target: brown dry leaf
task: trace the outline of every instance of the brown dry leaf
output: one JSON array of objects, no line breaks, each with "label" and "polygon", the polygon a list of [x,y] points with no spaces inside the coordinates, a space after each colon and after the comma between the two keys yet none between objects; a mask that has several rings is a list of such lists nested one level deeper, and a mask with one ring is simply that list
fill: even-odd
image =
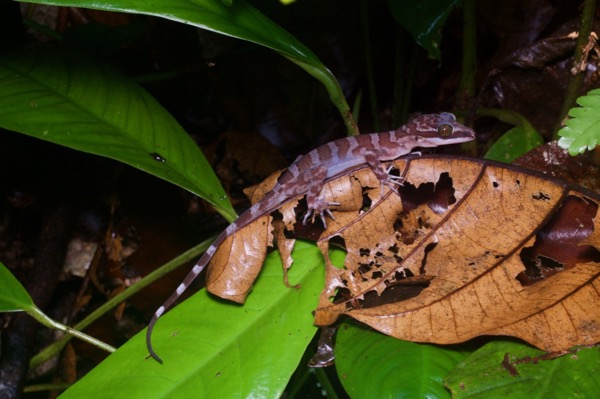
[{"label": "brown dry leaf", "polygon": [[259,218],[233,235],[227,238],[217,250],[207,270],[206,279],[206,286],[209,292],[234,302],[243,303],[250,291],[253,283],[261,269],[267,254],[267,249],[273,243],[272,227],[270,222],[271,216],[267,215]]},{"label": "brown dry leaf", "polygon": [[[383,198],[377,179],[367,167],[328,183],[328,193],[339,193],[338,186],[352,180],[359,182],[362,192],[363,206],[347,212],[337,212],[318,242],[327,263],[327,282],[316,313],[316,325],[330,325],[341,315],[346,314],[386,334],[405,340],[445,344],[462,342],[479,335],[508,335],[521,338],[544,350],[557,351],[579,344],[591,344],[600,341],[600,235],[594,227],[598,220],[598,195],[572,189],[566,185],[526,171],[483,161],[433,157],[395,161],[407,180],[398,195],[386,189]],[[328,258],[328,249],[331,241],[342,242],[347,252],[344,269],[334,268]],[[329,201],[341,201],[338,196],[332,195]]]},{"label": "brown dry leaf", "polygon": [[[386,334],[405,340],[445,344],[462,342],[479,335],[508,335],[521,338],[544,350],[558,351],[580,344],[600,342],[600,234],[597,230],[599,196],[526,170],[481,160],[429,156],[396,161],[395,165],[406,179],[398,194],[387,188],[382,190],[379,181],[367,166],[348,172],[326,183],[324,192],[329,202],[340,202],[341,206],[332,208],[335,217],[324,231],[318,223],[303,225],[302,197],[291,198],[272,214],[260,218],[226,241],[218,250],[208,270],[207,287],[212,294],[243,303],[265,259],[267,249],[276,239],[286,272],[290,265],[295,236],[316,239],[326,262],[326,282],[315,317],[317,326],[331,325],[341,315],[348,315]],[[330,245],[341,245],[347,253],[343,270],[332,266],[328,256]],[[250,193],[254,203],[276,183],[275,175]]]}]

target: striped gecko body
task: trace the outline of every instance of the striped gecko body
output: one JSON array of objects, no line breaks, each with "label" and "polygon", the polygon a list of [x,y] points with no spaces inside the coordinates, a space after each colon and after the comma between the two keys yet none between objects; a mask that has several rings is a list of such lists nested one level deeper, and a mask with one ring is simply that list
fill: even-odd
[{"label": "striped gecko body", "polygon": [[219,246],[229,237],[259,218],[274,211],[285,201],[295,196],[306,195],[308,210],[303,220],[304,224],[309,219],[318,215],[326,227],[325,215],[334,218],[328,207],[340,205],[339,203],[328,203],[321,194],[325,180],[359,165],[368,164],[381,183],[394,188],[402,183],[402,178],[390,174],[384,163],[408,154],[416,147],[433,147],[470,141],[475,138],[474,131],[458,122],[452,113],[422,115],[393,131],[342,138],[325,144],[298,158],[282,175],[273,189],[260,201],[246,211],[222,233],[206,251],[176,290],[154,314],[148,326],[146,339],[149,352],[153,358],[162,363],[162,361],[154,351],[151,344],[151,333],[158,319],[183,293],[209,263]]}]

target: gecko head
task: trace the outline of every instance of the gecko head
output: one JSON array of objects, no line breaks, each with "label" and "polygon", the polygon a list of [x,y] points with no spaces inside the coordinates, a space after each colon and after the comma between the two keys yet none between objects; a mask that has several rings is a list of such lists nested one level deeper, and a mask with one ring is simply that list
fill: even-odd
[{"label": "gecko head", "polygon": [[431,114],[421,115],[412,120],[406,125],[409,131],[408,134],[414,136],[416,142],[419,147],[434,147],[444,145],[467,142],[475,139],[475,134],[473,130],[468,127],[457,122],[455,116],[450,113],[442,113],[438,114]]}]

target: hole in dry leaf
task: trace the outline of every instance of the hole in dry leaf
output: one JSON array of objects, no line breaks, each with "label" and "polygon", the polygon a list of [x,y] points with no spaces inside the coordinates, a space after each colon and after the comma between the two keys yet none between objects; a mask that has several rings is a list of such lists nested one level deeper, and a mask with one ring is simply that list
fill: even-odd
[{"label": "hole in dry leaf", "polygon": [[363,187],[362,196],[362,204],[361,209],[363,212],[367,212],[371,207],[372,203],[372,201],[368,194],[367,189],[366,191]]},{"label": "hole in dry leaf", "polygon": [[401,213],[393,224],[397,228],[396,233],[397,231],[396,239],[406,245],[410,245],[417,241],[425,234],[425,230],[428,230],[432,227],[428,216],[423,214],[423,209],[419,209],[408,213]]},{"label": "hole in dry leaf", "polygon": [[556,272],[564,269],[564,265],[548,257],[541,255],[532,258],[533,248],[529,247],[521,252],[521,260],[526,268],[526,272],[523,272],[517,275],[517,280],[526,285],[534,281],[542,279]]},{"label": "hole in dry leaf", "polygon": [[540,192],[539,193],[533,194],[532,197],[533,199],[538,200],[542,200],[546,201],[551,199],[551,198],[548,194]]},{"label": "hole in dry leaf", "polygon": [[492,184],[494,188],[498,188],[499,187],[499,183],[495,181],[493,182],[492,183]]},{"label": "hole in dry leaf", "polygon": [[367,257],[369,256],[371,251],[370,250],[369,248],[360,248],[359,251],[359,256],[363,257]]},{"label": "hole in dry leaf", "polygon": [[364,263],[360,264],[358,268],[359,273],[364,274],[365,274],[371,271],[373,266],[373,262],[366,264]]},{"label": "hole in dry leaf", "polygon": [[431,278],[421,278],[424,276],[418,276],[416,277],[410,277],[389,283],[385,290],[380,294],[374,291],[367,292],[363,295],[364,299],[360,301],[360,306],[364,309],[402,301],[418,296],[422,291],[430,285]]},{"label": "hole in dry leaf", "polygon": [[284,237],[287,239],[296,239],[297,237],[296,232],[293,230],[288,230],[286,227],[284,230],[283,228]]},{"label": "hole in dry leaf", "polygon": [[379,279],[383,277],[383,273],[380,271],[376,271],[372,273],[372,279]]},{"label": "hole in dry leaf", "polygon": [[520,187],[521,185],[521,183],[519,179],[518,179],[514,182],[516,182],[516,185]]},{"label": "hole in dry leaf", "polygon": [[428,244],[427,245],[424,250],[424,255],[419,272],[422,275],[426,274],[426,268],[427,258],[429,254],[437,245],[437,243],[433,242]]},{"label": "hole in dry leaf", "polygon": [[330,246],[333,246],[341,248],[345,250],[346,248],[346,246],[345,241],[343,237],[339,235],[335,235],[329,239],[329,242]]},{"label": "hole in dry leaf", "polygon": [[[347,310],[354,309],[358,309],[362,308],[363,300],[355,297],[351,294],[350,290],[346,288],[339,288],[337,297],[335,301],[334,299],[334,304],[338,304],[344,302],[345,302],[345,306]],[[344,283],[348,283],[345,280]]]},{"label": "hole in dry leaf", "polygon": [[522,285],[528,285],[566,269],[574,267],[579,263],[595,262],[600,264],[600,250],[592,245],[579,245],[579,243],[586,240],[594,231],[594,222],[598,209],[598,204],[592,200],[571,195],[565,198],[560,207],[538,233],[534,245],[523,249],[519,255],[526,270],[518,274],[516,278]]},{"label": "hole in dry leaf", "polygon": [[414,275],[410,269],[406,268],[401,268],[403,269],[397,270],[395,271],[394,276],[395,281],[397,281],[405,279],[411,277],[415,276]]},{"label": "hole in dry leaf", "polygon": [[437,214],[441,214],[447,211],[448,207],[456,202],[455,191],[453,185],[453,181],[448,172],[443,172],[436,183],[429,182],[420,184],[418,188],[408,182],[399,187],[399,192],[402,199],[403,209],[403,214],[408,213],[423,204],[427,204],[431,210]]}]

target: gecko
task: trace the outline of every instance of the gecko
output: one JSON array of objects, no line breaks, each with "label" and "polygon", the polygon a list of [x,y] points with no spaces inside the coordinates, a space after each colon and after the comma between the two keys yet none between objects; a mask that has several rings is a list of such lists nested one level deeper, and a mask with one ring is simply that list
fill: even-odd
[{"label": "gecko", "polygon": [[386,163],[409,154],[416,148],[434,147],[471,141],[476,137],[473,130],[457,122],[455,116],[450,113],[420,115],[399,128],[391,131],[353,136],[338,139],[325,144],[296,159],[280,177],[272,190],[266,194],[264,198],[252,206],[222,232],[205,252],[175,291],[154,313],[147,328],[146,341],[149,354],[161,364],[163,360],[156,354],[151,345],[151,333],[157,321],[173,303],[177,300],[209,263],[219,247],[225,240],[256,220],[274,211],[287,200],[296,196],[305,195],[308,209],[303,219],[303,223],[318,216],[326,229],[326,216],[335,219],[329,208],[341,204],[325,200],[322,190],[325,181],[354,167],[364,164],[369,166],[381,184],[382,191],[386,185],[393,190],[403,182],[403,178],[390,174],[392,167],[386,167]]}]

